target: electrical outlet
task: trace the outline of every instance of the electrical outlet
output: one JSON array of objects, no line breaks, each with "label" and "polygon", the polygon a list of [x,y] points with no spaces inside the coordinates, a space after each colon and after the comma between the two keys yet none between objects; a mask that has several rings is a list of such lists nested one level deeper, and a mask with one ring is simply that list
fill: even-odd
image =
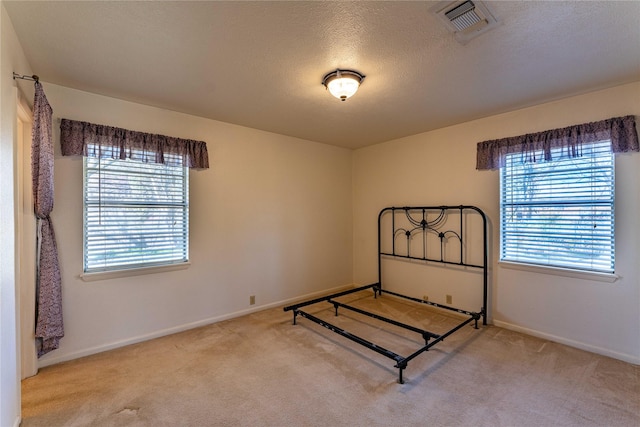
[{"label": "electrical outlet", "polygon": [[255,295],[251,295],[250,298],[250,305],[254,305],[255,303]]},{"label": "electrical outlet", "polygon": [[427,295],[424,295],[423,297],[423,301],[429,301],[429,299]]},{"label": "electrical outlet", "polygon": [[448,304],[452,304],[452,296],[450,295],[446,295],[446,303]]}]

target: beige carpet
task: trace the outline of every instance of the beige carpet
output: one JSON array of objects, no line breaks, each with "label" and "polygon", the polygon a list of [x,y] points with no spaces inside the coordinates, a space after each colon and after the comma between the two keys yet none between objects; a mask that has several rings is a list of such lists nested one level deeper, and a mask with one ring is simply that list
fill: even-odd
[{"label": "beige carpet", "polygon": [[[640,426],[640,367],[488,325],[478,330],[469,325],[409,363],[405,373],[406,384],[398,384],[394,362],[298,316],[298,325],[291,325],[292,314],[273,309],[42,369],[38,375],[23,382],[23,426],[462,426]],[[308,310],[329,321],[405,356],[423,345],[420,336],[344,310],[334,318],[332,306],[324,302]],[[375,300],[368,294],[341,298],[399,320],[409,322],[442,333],[460,320],[384,296]]]}]

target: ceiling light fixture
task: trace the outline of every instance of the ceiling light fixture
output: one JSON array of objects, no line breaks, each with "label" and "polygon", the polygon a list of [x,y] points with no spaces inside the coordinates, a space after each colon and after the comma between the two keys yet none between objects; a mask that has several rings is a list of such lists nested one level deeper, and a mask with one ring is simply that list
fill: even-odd
[{"label": "ceiling light fixture", "polygon": [[344,70],[338,69],[325,75],[322,81],[322,83],[331,94],[342,101],[344,101],[354,95],[365,77],[364,75],[352,70]]}]

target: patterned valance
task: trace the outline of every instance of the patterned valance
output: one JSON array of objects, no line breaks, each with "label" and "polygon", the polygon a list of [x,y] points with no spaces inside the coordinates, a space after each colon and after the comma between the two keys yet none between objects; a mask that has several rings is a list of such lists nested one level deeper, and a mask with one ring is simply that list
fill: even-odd
[{"label": "patterned valance", "polygon": [[[504,166],[506,154],[521,153],[524,161],[531,162],[552,160],[551,150],[560,148],[562,155],[573,157],[580,157],[582,144],[605,140],[611,140],[611,152],[616,153],[635,151],[640,151],[640,147],[636,127],[635,116],[625,116],[536,133],[519,136],[481,142],[477,146],[477,170],[497,169]],[[543,152],[543,159],[539,154]]]},{"label": "patterned valance", "polygon": [[209,168],[208,154],[205,142],[146,133],[108,126],[66,119],[61,119],[61,147],[63,156],[71,156],[80,155],[90,157],[96,157],[118,159],[129,159],[149,163],[158,163],[172,165],[171,156],[165,158],[165,154],[171,154],[179,156],[182,160],[182,165],[192,168],[201,169]]}]

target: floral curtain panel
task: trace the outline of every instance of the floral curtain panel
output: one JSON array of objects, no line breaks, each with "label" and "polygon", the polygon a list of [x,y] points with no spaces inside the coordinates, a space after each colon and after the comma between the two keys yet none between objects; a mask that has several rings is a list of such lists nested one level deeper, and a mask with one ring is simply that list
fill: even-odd
[{"label": "floral curtain panel", "polygon": [[[524,161],[532,162],[552,160],[551,150],[560,148],[563,156],[580,157],[582,145],[588,143],[605,140],[611,140],[611,152],[616,153],[635,151],[640,151],[640,147],[636,127],[635,116],[625,116],[536,133],[481,142],[477,146],[477,164],[476,169],[481,170],[497,169],[503,167],[506,154],[522,153]],[[544,158],[538,158],[541,151]]]},{"label": "floral curtain panel", "polygon": [[181,157],[184,165],[190,168],[201,169],[209,168],[208,154],[205,142],[146,133],[108,126],[66,119],[61,119],[61,141],[62,155],[67,156],[82,155],[82,156],[119,159],[130,159],[138,161],[165,164],[170,164],[169,160],[164,158],[164,154],[175,154]]},{"label": "floral curtain panel", "polygon": [[62,304],[61,275],[59,267],[57,247],[53,226],[50,216],[53,209],[54,199],[54,154],[52,136],[52,109],[48,102],[41,84],[36,81],[35,86],[34,111],[34,120],[32,134],[32,178],[35,214],[37,218],[38,236],[36,295],[36,345],[39,357],[59,347],[60,340],[64,335]]}]

